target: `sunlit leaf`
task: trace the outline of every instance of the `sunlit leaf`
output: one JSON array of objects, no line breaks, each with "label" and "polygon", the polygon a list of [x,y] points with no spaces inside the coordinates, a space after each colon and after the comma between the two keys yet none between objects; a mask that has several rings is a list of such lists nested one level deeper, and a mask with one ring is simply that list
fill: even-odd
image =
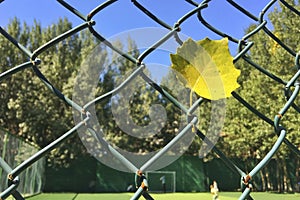
[{"label": "sunlit leaf", "polygon": [[181,75],[180,79],[186,86],[190,88],[200,96],[212,100],[216,100],[228,97],[230,97],[232,92],[239,87],[237,79],[241,72],[233,66],[233,58],[230,54],[228,47],[228,39],[226,38],[219,40],[211,40],[206,38],[197,42],[190,39],[184,42],[182,46],[178,48],[176,54],[171,54],[172,68],[176,70]]}]

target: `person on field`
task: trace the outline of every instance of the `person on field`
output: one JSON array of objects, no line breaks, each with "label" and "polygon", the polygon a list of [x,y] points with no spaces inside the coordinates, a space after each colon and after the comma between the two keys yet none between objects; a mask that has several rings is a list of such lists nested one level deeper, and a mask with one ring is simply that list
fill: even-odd
[{"label": "person on field", "polygon": [[166,180],[165,176],[161,176],[163,177],[160,177],[160,180],[162,184],[162,188],[164,193],[166,193],[166,182],[165,178]]},{"label": "person on field", "polygon": [[215,200],[219,200],[219,198],[217,197],[219,197],[218,193],[219,191],[218,186],[216,180],[215,182],[214,180],[212,185],[210,185],[210,191],[213,196],[212,199]]}]

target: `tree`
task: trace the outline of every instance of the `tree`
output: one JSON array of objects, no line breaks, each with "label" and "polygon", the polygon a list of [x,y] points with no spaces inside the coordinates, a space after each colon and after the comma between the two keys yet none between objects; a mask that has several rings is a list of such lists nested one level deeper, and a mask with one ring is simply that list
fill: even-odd
[{"label": "tree", "polygon": [[[232,99],[228,101],[227,121],[225,131],[229,135],[225,140],[230,150],[225,152],[230,156],[242,158],[246,161],[246,169],[250,170],[254,167],[249,160],[254,159],[255,164],[265,156],[272,146],[277,138],[277,136],[272,127]],[[257,70],[246,62],[240,61],[236,64],[243,72],[240,78],[241,88],[236,91],[254,107],[271,119],[273,119],[286,102],[283,91],[284,85],[273,80]],[[295,66],[294,57],[272,39],[271,39],[264,31],[260,31],[249,39],[254,42],[254,46],[250,49],[249,56],[253,61],[279,77],[283,80],[289,80],[296,73]],[[298,42],[299,38],[298,30],[299,22],[296,18],[296,14],[282,4],[280,4],[280,8],[276,8],[268,15],[273,28],[272,33],[292,49],[296,51],[300,48]],[[264,190],[272,189],[280,191],[286,191],[293,190],[295,181],[289,177],[287,172],[288,165],[287,160],[293,159],[295,163],[299,163],[299,158],[296,158],[286,145],[282,145],[280,149],[276,154],[274,158],[276,163],[276,173],[277,185],[270,181],[271,172],[268,167],[261,172],[263,188]],[[283,126],[287,128],[287,138],[291,140],[296,146],[299,145],[299,137],[297,137],[297,112],[291,108],[283,118],[281,122]],[[299,8],[299,4],[292,1],[287,1],[296,8]],[[246,32],[249,32],[255,28],[255,25],[251,25]],[[296,103],[300,103],[297,98]]]},{"label": "tree", "polygon": [[[69,98],[73,97],[75,77],[82,83],[77,91],[86,95],[94,94],[93,98],[98,95],[102,95],[112,90],[136,67],[134,63],[112,51],[108,53],[106,47],[87,31],[82,31],[69,37],[37,56],[42,62],[38,67],[49,81],[59,90]],[[1,103],[2,116],[0,120],[2,126],[14,134],[17,134],[27,140],[35,143],[42,148],[74,126],[72,109],[50,91],[38,78],[30,68],[15,74],[1,83]],[[162,139],[155,141],[152,137],[136,142],[134,137],[129,136],[121,130],[115,122],[111,109],[112,102],[110,97],[96,105],[97,116],[105,133],[105,138],[116,146],[135,152],[150,151],[163,141]],[[35,21],[33,26],[29,27],[25,22],[22,26],[17,18],[8,25],[7,31],[20,43],[32,51],[59,35],[72,28],[72,24],[66,19],[60,19],[58,23],[42,29],[41,24]],[[148,124],[150,119],[148,112],[152,102],[157,103],[161,102],[157,92],[149,86],[141,85],[139,90],[134,93],[129,103],[131,117],[136,124],[143,126]],[[86,150],[77,137],[72,137],[50,153],[48,161],[50,165],[55,164],[68,167],[69,161],[85,154]],[[29,59],[3,37],[0,37],[2,43],[1,47],[1,66],[4,66],[3,72]],[[119,41],[113,45],[124,51],[137,58],[139,53],[133,40],[129,38],[126,45]],[[88,102],[78,98],[73,100],[82,106]],[[88,68],[85,64],[92,66],[92,77]],[[89,90],[94,85],[96,80],[96,87]],[[143,141],[147,143],[147,148],[145,148]],[[82,73],[78,76],[80,69]]]},{"label": "tree", "polygon": [[[105,133],[105,138],[116,147],[127,151],[137,153],[150,152],[158,148],[157,146],[161,147],[161,140],[155,140],[158,136],[154,133],[158,130],[152,130],[152,127],[145,128],[150,124],[152,119],[157,124],[157,116],[151,116],[150,107],[155,104],[161,104],[162,100],[159,96],[158,92],[144,81],[140,76],[137,76],[124,88],[120,91],[113,94],[109,100],[102,102],[97,105],[98,114],[98,118],[103,123],[102,128]],[[107,68],[104,72],[103,78],[100,79],[99,84],[99,88],[105,88],[105,90],[98,90],[97,96],[110,91],[117,87],[137,68],[137,65],[126,58],[115,52],[111,52],[110,58],[107,64]],[[113,45],[119,49],[135,58],[139,56],[139,50],[132,39],[128,38],[126,45],[120,41],[115,42]],[[104,112],[99,111],[104,107],[109,108]],[[148,74],[147,69],[142,72]],[[158,129],[161,128],[159,125]]]},{"label": "tree", "polygon": [[[29,68],[13,75],[1,83],[1,125],[12,133],[21,136],[27,140],[35,143],[42,148],[74,126],[71,108],[53,94],[38,78],[34,73],[34,71]],[[88,32],[82,32],[79,34],[75,34],[43,52],[38,56],[42,62],[38,67],[52,84],[70,98],[72,93],[72,86],[74,79],[82,61],[89,51],[90,47],[97,45]],[[31,51],[35,50],[39,47],[60,34],[72,29],[72,24],[66,19],[59,19],[58,23],[42,29],[41,24],[36,21],[31,27],[25,23],[21,24],[15,17],[7,27],[7,32],[20,43]],[[86,151],[77,137],[72,137],[49,155],[51,163],[56,163],[67,166],[70,159],[74,159],[79,155]],[[1,60],[2,72],[28,60],[25,55],[3,37],[0,37],[1,43]]]}]

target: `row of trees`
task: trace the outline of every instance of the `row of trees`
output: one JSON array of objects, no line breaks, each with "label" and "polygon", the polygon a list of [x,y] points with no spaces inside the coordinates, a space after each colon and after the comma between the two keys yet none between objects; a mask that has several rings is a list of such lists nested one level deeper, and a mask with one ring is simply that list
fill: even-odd
[{"label": "row of trees", "polygon": [[[4,80],[1,84],[1,117],[0,121],[2,126],[10,132],[23,138],[27,141],[35,143],[42,148],[73,126],[72,121],[72,110],[52,94],[38,78],[31,68],[22,71]],[[80,64],[84,55],[95,45],[94,39],[86,33],[77,35],[73,35],[57,45],[49,49],[40,56],[42,62],[40,69],[55,87],[62,91],[67,95],[72,95],[72,90],[74,77],[76,70]],[[21,24],[19,20],[15,18],[11,22],[7,28],[8,33],[19,42],[30,50],[33,51],[56,36],[72,28],[72,24],[66,19],[60,19],[57,24],[54,24],[46,28],[42,28],[41,24],[35,21],[33,25],[29,26],[25,23]],[[11,43],[7,41],[4,37],[0,37],[1,43],[1,71],[3,72],[11,68],[28,60],[26,56]],[[63,164],[67,164],[69,159],[75,158],[81,152],[85,152],[85,149],[79,145],[80,141],[75,136],[68,141],[49,156],[53,161],[52,157],[57,157],[56,162]]]},{"label": "row of trees", "polygon": [[[41,149],[74,125],[72,109],[52,94],[34,74],[30,68],[8,78],[0,83],[1,114],[0,125],[10,132],[38,145]],[[111,90],[118,84],[120,79],[136,68],[135,64],[109,50],[95,39],[88,31],[83,31],[70,37],[44,52],[39,57],[42,62],[39,67],[50,82],[67,96],[72,97],[74,83],[84,60],[90,55],[95,46],[101,57],[93,57],[101,72],[94,95],[100,95]],[[112,113],[113,100],[121,100],[118,94],[96,105],[97,116],[106,139],[119,148],[138,153],[146,153],[159,149],[178,133],[181,128],[181,111],[151,87],[146,84],[141,85],[132,86],[133,94],[128,103],[129,109],[119,106],[117,107],[118,113],[124,113],[131,117],[131,123],[140,126],[148,126],[155,117],[149,113],[150,106],[154,104],[162,105],[165,109],[167,120],[161,124],[162,130],[156,134],[150,134],[144,138],[138,139],[127,134],[120,128]],[[277,137],[272,127],[250,112],[233,98],[229,98],[226,102],[226,120],[222,131],[223,133],[217,145],[229,158],[238,158],[244,160],[246,169],[251,170],[254,160],[258,162],[270,149]],[[271,119],[277,114],[286,101],[283,91],[284,86],[271,80],[245,62],[239,60],[236,65],[243,72],[239,79],[241,87],[236,91],[252,105]],[[272,40],[264,33],[260,31],[250,39],[255,43],[249,54],[252,60],[286,80],[290,79],[296,71],[294,67],[294,58]],[[31,27],[14,19],[7,27],[7,31],[18,41],[32,51],[56,36],[70,29],[72,25],[66,18],[44,29],[37,21]],[[277,164],[276,176],[279,184],[273,185],[269,177],[275,175],[266,169],[260,172],[263,190],[272,189],[282,191],[287,191],[295,188],[295,176],[299,175],[300,160],[284,144],[274,158]],[[286,44],[296,51],[300,48],[298,42],[299,20],[288,8],[283,7],[274,11],[268,16],[273,26],[273,32]],[[68,166],[71,160],[88,153],[78,137],[72,137],[48,155],[48,165]],[[0,63],[2,72],[28,60],[26,56],[4,38],[0,36]],[[291,109],[284,117],[282,124],[287,128],[287,138],[296,145],[300,145],[297,112]],[[178,82],[174,74],[170,74],[160,82],[172,94],[177,94]],[[119,42],[114,45],[135,57],[139,54],[133,40],[129,39],[125,45]],[[187,154],[198,156],[202,144],[201,140],[196,138],[188,149]],[[201,114],[199,125],[200,129],[207,130],[211,114]],[[200,108],[200,113],[210,113],[211,106],[208,101]],[[287,161],[294,163],[294,176],[290,176]],[[252,24],[247,31],[251,31],[256,26]],[[130,123],[130,119],[126,119],[126,123]],[[208,159],[214,155],[208,155]],[[128,93],[131,88],[127,88]]]},{"label": "row of trees", "polygon": [[[228,107],[226,115],[227,121],[224,130],[229,137],[224,138],[225,144],[230,150],[225,152],[231,157],[237,157],[245,160],[246,163],[249,158],[256,160],[256,163],[260,160],[267,154],[277,138],[274,128],[250,112],[233,98],[228,100]],[[271,79],[244,61],[237,61],[237,66],[243,71],[239,81],[242,87],[236,91],[253,106],[269,118],[273,119],[284,105],[286,101],[284,94],[284,85]],[[296,72],[295,61],[295,57],[290,54],[283,48],[267,35],[264,31],[260,31],[251,38],[255,45],[250,50],[249,55],[254,62],[286,81],[290,80]],[[293,190],[297,185],[299,181],[300,169],[299,157],[283,144],[280,149],[273,158],[277,168],[274,172],[268,168],[260,171],[262,188],[264,190],[272,189],[280,191],[286,191]],[[298,42],[299,38],[299,20],[299,16],[294,13],[284,5],[279,8],[275,8],[268,16],[273,28],[272,32],[285,44],[296,52],[298,51],[300,47]],[[299,114],[295,109],[291,108],[281,121],[282,125],[287,129],[287,137],[296,147],[300,148],[299,131],[298,121]],[[287,1],[296,8],[299,8],[299,4],[294,1]],[[277,184],[272,183],[271,178],[275,175],[277,179]],[[257,25],[251,25],[246,32],[252,31]],[[299,105],[299,98],[294,102]],[[294,165],[293,169],[289,168],[290,164]],[[250,160],[248,167],[252,166]],[[292,172],[293,178],[290,177]]]}]

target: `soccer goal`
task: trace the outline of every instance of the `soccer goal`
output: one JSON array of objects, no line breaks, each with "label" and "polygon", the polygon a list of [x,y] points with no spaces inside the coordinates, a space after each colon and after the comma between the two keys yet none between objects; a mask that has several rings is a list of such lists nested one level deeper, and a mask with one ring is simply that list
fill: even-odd
[{"label": "soccer goal", "polygon": [[148,181],[150,188],[149,186],[149,190],[150,192],[159,193],[171,193],[176,192],[176,172],[174,171],[147,171],[146,173],[146,177]]}]

